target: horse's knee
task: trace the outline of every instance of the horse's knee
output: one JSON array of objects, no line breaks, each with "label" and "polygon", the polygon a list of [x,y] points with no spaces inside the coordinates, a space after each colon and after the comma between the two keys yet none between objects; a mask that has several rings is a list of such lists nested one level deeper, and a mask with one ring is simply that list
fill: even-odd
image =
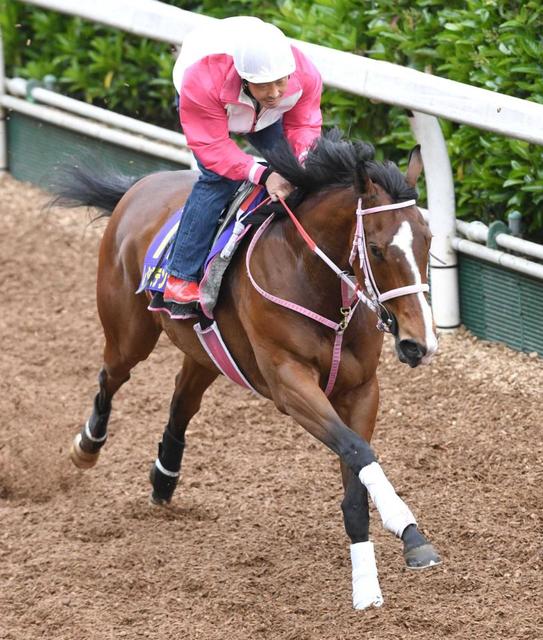
[{"label": "horse's knee", "polygon": [[352,472],[357,478],[362,468],[377,460],[370,445],[364,439],[346,427],[341,429],[340,437],[337,444],[337,452],[341,459]]}]

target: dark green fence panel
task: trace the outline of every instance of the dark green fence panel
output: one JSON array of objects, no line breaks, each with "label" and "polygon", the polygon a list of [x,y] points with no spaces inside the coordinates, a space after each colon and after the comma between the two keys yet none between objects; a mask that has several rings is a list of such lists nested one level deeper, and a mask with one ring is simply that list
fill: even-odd
[{"label": "dark green fence panel", "polygon": [[462,321],[468,329],[481,338],[502,342],[518,350],[543,354],[543,282],[533,278],[461,253],[459,263],[461,314]]},{"label": "dark green fence panel", "polygon": [[8,146],[8,169],[16,179],[31,182],[46,189],[50,183],[56,167],[63,162],[75,162],[86,154],[91,154],[101,166],[132,175],[139,176],[162,170],[174,170],[188,167],[176,163],[121,147],[17,113],[11,112],[7,122]]}]

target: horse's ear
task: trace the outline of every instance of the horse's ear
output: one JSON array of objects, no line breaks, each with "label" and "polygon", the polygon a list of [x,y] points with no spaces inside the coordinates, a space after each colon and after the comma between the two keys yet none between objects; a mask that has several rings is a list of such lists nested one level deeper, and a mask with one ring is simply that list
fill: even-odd
[{"label": "horse's ear", "polygon": [[370,196],[375,194],[376,192],[375,184],[373,182],[370,178],[366,170],[364,162],[358,162],[357,165],[355,186],[358,194],[363,195]]},{"label": "horse's ear", "polygon": [[416,145],[411,151],[409,155],[407,172],[406,173],[406,181],[408,185],[414,188],[416,185],[422,171],[423,165],[420,145]]}]

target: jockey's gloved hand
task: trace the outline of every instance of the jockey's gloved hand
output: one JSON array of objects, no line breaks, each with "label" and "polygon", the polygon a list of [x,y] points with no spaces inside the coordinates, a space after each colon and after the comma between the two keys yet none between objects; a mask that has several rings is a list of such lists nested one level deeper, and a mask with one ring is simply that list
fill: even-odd
[{"label": "jockey's gloved hand", "polygon": [[265,183],[265,186],[272,201],[276,201],[280,198],[286,199],[294,189],[294,186],[277,172],[271,172]]}]

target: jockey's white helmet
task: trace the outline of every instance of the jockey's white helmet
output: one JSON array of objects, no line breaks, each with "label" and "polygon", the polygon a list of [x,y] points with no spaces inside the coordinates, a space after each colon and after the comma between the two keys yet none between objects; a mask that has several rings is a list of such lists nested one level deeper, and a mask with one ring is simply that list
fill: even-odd
[{"label": "jockey's white helmet", "polygon": [[272,82],[289,75],[295,71],[296,65],[290,44],[287,38],[280,29],[273,25],[254,18],[251,24],[251,28],[244,33],[236,44],[233,53],[234,66],[241,78],[252,83],[263,83]]}]

